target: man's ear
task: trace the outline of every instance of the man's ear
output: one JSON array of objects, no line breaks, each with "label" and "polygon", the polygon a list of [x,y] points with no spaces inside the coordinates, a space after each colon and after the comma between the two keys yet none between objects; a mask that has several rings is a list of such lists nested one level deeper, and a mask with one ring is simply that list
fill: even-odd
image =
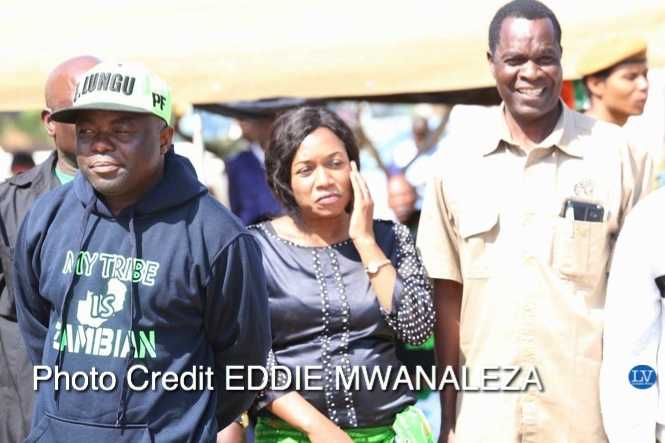
[{"label": "man's ear", "polygon": [[600,76],[589,76],[584,79],[585,84],[589,91],[591,96],[602,100],[605,90],[606,86],[606,79]]},{"label": "man's ear", "polygon": [[487,51],[486,54],[487,61],[492,75],[495,80],[496,80],[496,75],[494,62],[492,53],[489,51]]},{"label": "man's ear", "polygon": [[47,132],[50,137],[54,137],[55,135],[55,124],[56,124],[50,117],[52,112],[48,109],[44,109],[41,113],[41,119]]},{"label": "man's ear", "polygon": [[167,126],[160,131],[160,155],[164,155],[171,149],[172,145],[172,140],[174,132],[174,128]]}]

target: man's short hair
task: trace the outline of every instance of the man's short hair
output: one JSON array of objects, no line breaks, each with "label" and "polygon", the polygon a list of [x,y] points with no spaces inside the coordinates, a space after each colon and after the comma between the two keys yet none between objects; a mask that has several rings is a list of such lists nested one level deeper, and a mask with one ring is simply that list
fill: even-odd
[{"label": "man's short hair", "polygon": [[561,46],[561,28],[557,18],[551,9],[542,3],[536,0],[513,0],[503,6],[497,11],[492,20],[489,29],[489,51],[493,54],[498,44],[500,37],[500,32],[503,21],[508,18],[523,18],[531,20],[544,19],[549,19],[553,25],[555,38],[560,48]]}]

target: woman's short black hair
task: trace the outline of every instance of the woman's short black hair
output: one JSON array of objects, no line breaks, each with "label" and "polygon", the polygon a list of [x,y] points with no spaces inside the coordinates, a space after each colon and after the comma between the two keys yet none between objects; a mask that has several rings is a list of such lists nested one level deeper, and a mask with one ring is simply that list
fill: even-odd
[{"label": "woman's short black hair", "polygon": [[291,166],[295,155],[302,142],[307,136],[318,128],[325,127],[334,133],[343,143],[350,160],[359,163],[359,151],[355,139],[351,130],[343,120],[333,112],[321,107],[306,106],[287,111],[280,115],[273,124],[270,143],[266,153],[265,161],[268,185],[282,205],[290,212],[298,212],[298,206],[293,195],[291,184]]}]

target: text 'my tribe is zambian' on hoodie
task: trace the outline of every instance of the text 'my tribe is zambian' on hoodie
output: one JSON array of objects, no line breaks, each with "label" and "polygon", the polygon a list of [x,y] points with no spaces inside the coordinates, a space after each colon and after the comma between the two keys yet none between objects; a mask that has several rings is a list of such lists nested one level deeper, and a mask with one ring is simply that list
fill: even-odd
[{"label": "text 'my tribe is zambian' on hoodie", "polygon": [[[226,365],[264,365],[271,342],[267,298],[259,248],[229,211],[213,200],[197,180],[191,163],[171,152],[166,155],[164,177],[135,204],[115,217],[80,173],[73,182],[38,198],[20,229],[14,266],[19,323],[33,363],[56,367],[71,374],[77,371],[111,371],[118,381],[114,390],[55,390],[53,380],[39,384],[30,440],[47,442],[214,441],[217,425],[228,423],[251,405],[256,391],[224,391],[221,378]],[[182,373],[200,365],[216,370],[216,390],[207,389],[166,391],[159,382],[156,389],[132,390],[127,386],[127,369],[141,363],[151,372],[134,371],[132,379],[135,386],[149,381],[154,371]]]}]

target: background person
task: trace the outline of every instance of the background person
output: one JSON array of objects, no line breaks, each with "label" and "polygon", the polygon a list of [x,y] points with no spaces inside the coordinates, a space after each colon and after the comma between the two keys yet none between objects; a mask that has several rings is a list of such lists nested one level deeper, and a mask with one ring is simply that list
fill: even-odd
[{"label": "background person", "polygon": [[393,211],[399,222],[407,226],[413,235],[416,233],[420,212],[416,207],[416,203],[418,196],[413,186],[408,181],[403,174],[396,174],[389,177],[387,182],[388,192],[388,202],[389,206]]},{"label": "background person", "polygon": [[[661,223],[665,216],[665,189],[659,189],[640,202],[629,215],[618,239],[614,254],[608,283],[603,338],[603,359],[601,373],[601,403],[604,427],[610,442],[644,442],[665,441],[665,411],[661,392],[662,376],[665,372],[665,359],[661,350],[663,339],[663,299],[665,295],[665,234]],[[641,388],[635,382],[647,382]],[[634,368],[644,365],[649,368],[639,368],[633,373]]]},{"label": "background person", "polygon": [[72,105],[72,98],[77,80],[80,75],[100,62],[94,56],[79,56],[62,62],[50,72],[45,85],[45,108],[41,114],[43,123],[56,148],[49,158],[37,167],[9,179],[0,185],[0,376],[0,441],[10,443],[23,441],[29,432],[33,405],[32,368],[17,324],[14,292],[12,284],[12,252],[15,246],[19,227],[25,215],[37,197],[73,179],[77,169],[75,154],[76,145],[74,125],[52,121],[50,113]]},{"label": "background person", "polygon": [[236,215],[247,225],[262,221],[271,216],[279,214],[282,210],[278,202],[268,188],[265,169],[265,154],[268,147],[274,117],[273,113],[267,115],[247,116],[238,119],[243,136],[249,143],[249,147],[227,161],[227,166],[230,209]]},{"label": "background person", "polygon": [[589,95],[590,107],[585,113],[590,116],[601,120],[624,126],[630,116],[637,116],[643,113],[648,94],[649,84],[647,76],[648,70],[646,54],[647,49],[646,42],[640,37],[626,33],[609,36],[604,36],[581,57],[578,66],[578,73],[582,78]]},{"label": "background person", "polygon": [[[647,48],[645,40],[636,35],[623,33],[604,38],[598,42],[581,57],[577,71],[582,77],[590,99],[590,108],[584,113],[594,118],[616,124],[623,127],[631,116],[642,116],[648,96],[649,84],[647,76],[648,68],[646,54]],[[646,146],[636,146],[639,150],[634,151],[645,158],[638,158],[638,163],[645,165],[644,175],[651,178],[654,174],[654,166],[652,157]]]},{"label": "background person", "polygon": [[13,154],[13,157],[11,165],[11,172],[13,176],[21,174],[29,170],[35,166],[35,163],[32,157],[32,154],[28,152],[18,152]]},{"label": "background person", "polygon": [[388,188],[390,201],[390,177],[403,175],[416,191],[416,198],[415,206],[419,215],[422,204],[422,198],[424,194],[427,182],[435,175],[438,167],[441,150],[441,139],[445,132],[452,107],[442,107],[439,121],[434,129],[430,129],[428,119],[417,114],[412,117],[411,138],[397,146],[394,151],[392,161],[388,167],[390,174]]}]

